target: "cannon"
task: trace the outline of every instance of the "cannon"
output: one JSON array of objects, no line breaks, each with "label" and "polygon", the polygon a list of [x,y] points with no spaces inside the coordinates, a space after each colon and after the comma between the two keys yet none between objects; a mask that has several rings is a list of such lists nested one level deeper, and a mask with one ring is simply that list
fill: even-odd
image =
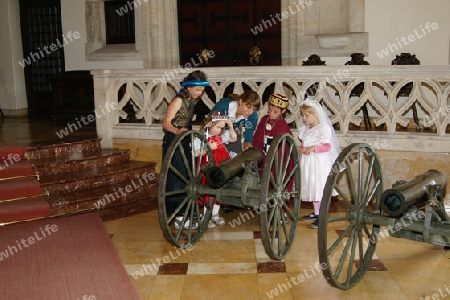
[{"label": "cannon", "polygon": [[391,217],[399,217],[405,213],[405,211],[414,205],[425,201],[429,198],[432,186],[439,186],[445,190],[447,182],[444,174],[436,170],[430,170],[425,173],[419,175],[409,182],[405,181],[397,182],[392,189],[385,190],[381,197],[381,208]]},{"label": "cannon", "polygon": [[[219,203],[252,210],[250,215],[255,216],[259,215],[259,222],[261,230],[261,239],[265,250],[269,257],[276,260],[281,260],[286,256],[292,244],[298,224],[300,209],[300,192],[289,187],[300,187],[300,166],[298,160],[297,148],[293,136],[286,134],[277,136],[272,142],[265,159],[259,150],[255,148],[250,148],[234,158],[217,166],[213,158],[212,150],[203,133],[193,130],[181,133],[171,144],[163,160],[160,173],[158,195],[158,209],[159,221],[163,234],[169,243],[177,247],[187,247],[195,244],[205,232],[212,213],[213,199],[216,199]],[[169,189],[166,183],[171,180],[177,180],[179,188]],[[175,226],[175,219],[179,215],[188,226]],[[175,196],[179,199],[173,210],[173,204],[169,204]],[[182,167],[174,163],[177,159],[181,163]],[[193,145],[200,145],[200,149],[193,147]]]},{"label": "cannon", "polygon": [[204,170],[206,175],[207,182],[210,187],[217,189],[221,187],[234,176],[238,175],[242,171],[245,169],[245,163],[253,161],[259,166],[263,160],[263,155],[260,150],[252,147],[243,152],[234,159],[223,163],[218,166],[208,168]]},{"label": "cannon", "polygon": [[[443,199],[447,182],[444,174],[436,170],[431,170],[418,175],[409,181],[400,181],[394,184],[391,189],[384,190],[381,165],[378,157],[374,150],[367,144],[354,143],[348,146],[340,154],[336,160],[328,176],[322,199],[320,210],[318,240],[319,258],[323,273],[329,284],[340,289],[348,289],[354,286],[362,279],[370,264],[379,240],[388,236],[435,244],[446,247],[450,247],[450,219],[445,210]],[[337,207],[337,212],[330,212],[330,206]],[[381,226],[388,227],[380,231]]]}]

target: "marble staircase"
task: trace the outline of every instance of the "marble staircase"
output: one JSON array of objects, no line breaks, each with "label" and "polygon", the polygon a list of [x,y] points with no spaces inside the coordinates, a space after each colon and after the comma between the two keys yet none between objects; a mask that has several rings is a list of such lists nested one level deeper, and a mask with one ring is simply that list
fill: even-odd
[{"label": "marble staircase", "polygon": [[45,200],[49,203],[52,216],[59,215],[73,214],[89,210],[96,210],[105,218],[113,218],[115,213],[121,214],[125,213],[131,215],[135,211],[142,212],[145,208],[154,209],[157,204],[157,174],[155,174],[155,162],[130,161],[130,150],[101,149],[100,140],[96,137],[89,138],[76,138],[42,142],[33,144],[26,149],[25,156],[36,172]]}]

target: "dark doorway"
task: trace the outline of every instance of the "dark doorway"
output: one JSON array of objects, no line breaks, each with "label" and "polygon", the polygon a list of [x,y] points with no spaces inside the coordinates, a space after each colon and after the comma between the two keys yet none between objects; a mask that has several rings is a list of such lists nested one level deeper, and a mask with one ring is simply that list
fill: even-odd
[{"label": "dark doorway", "polygon": [[[194,67],[201,62],[197,54],[202,49],[208,49],[214,52],[214,56],[209,62],[207,66],[232,66],[269,65],[281,65],[281,24],[274,16],[281,11],[281,0],[268,1],[256,0],[178,0],[178,10],[180,49],[180,61],[183,66],[189,63]],[[262,56],[256,65],[255,60],[250,61],[250,50],[256,46],[261,50]]]},{"label": "dark doorway", "polygon": [[59,0],[20,0],[20,17],[24,60],[18,63],[24,68],[28,107],[28,113],[29,117],[51,116],[53,104],[54,103],[51,84],[49,79],[60,73],[64,72],[64,51],[63,47],[65,42],[62,36],[61,15],[61,8]]}]

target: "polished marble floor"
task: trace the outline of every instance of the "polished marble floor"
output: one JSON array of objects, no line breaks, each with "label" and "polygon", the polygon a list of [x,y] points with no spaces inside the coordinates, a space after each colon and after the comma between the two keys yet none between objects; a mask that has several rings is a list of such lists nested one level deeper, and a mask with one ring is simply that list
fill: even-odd
[{"label": "polished marble floor", "polygon": [[43,118],[29,119],[25,117],[20,118],[5,118],[2,122],[0,119],[0,142],[5,142],[17,144],[29,144],[34,142],[52,140],[57,140],[63,137],[72,137],[95,136],[96,134],[95,124],[90,124],[86,126],[79,126],[75,123],[76,127],[71,123],[72,126],[67,126],[70,124],[54,124],[50,118]]},{"label": "polished marble floor", "polygon": [[[317,230],[308,228],[309,222],[300,220],[291,250],[284,261],[272,261],[265,253],[259,233],[260,229],[258,216],[249,219],[237,226],[231,226],[232,221],[240,218],[246,210],[236,210],[231,214],[221,214],[227,221],[225,225],[208,230],[202,237],[189,251],[173,247],[163,237],[159,224],[157,211],[151,210],[130,216],[126,215],[105,219],[104,224],[131,278],[144,300],[151,299],[317,299],[450,299],[450,251],[441,246],[388,237],[379,240],[373,259],[374,263],[356,286],[348,290],[341,290],[330,286],[317,267],[318,259],[318,241]],[[6,119],[1,128],[0,141],[23,143],[38,140],[53,139],[58,128],[43,120],[31,121]],[[312,211],[309,207],[302,207],[301,215],[308,214]],[[93,133],[86,129],[85,134]]]},{"label": "polished marble floor", "polygon": [[[317,230],[308,228],[309,222],[301,221],[290,251],[284,261],[276,262],[267,257],[260,239],[256,238],[254,233],[260,230],[258,216],[234,228],[229,224],[246,210],[235,210],[233,214],[221,214],[228,220],[226,225],[207,230],[200,241],[189,251],[183,251],[170,245],[164,238],[159,227],[157,211],[153,211],[110,221],[104,223],[123,262],[143,299],[384,299],[450,299],[450,251],[440,246],[389,237],[379,241],[373,259],[378,261],[377,266],[370,269],[356,286],[348,290],[340,290],[329,285],[317,266],[318,259]],[[312,209],[302,209],[302,214],[310,213]],[[158,263],[165,259],[167,263],[159,267]]]}]

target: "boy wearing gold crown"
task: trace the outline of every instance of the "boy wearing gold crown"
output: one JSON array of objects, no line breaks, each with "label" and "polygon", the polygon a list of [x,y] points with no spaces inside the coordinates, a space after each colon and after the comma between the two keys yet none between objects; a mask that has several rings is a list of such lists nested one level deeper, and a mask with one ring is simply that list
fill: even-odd
[{"label": "boy wearing gold crown", "polygon": [[266,155],[270,147],[270,144],[274,138],[278,135],[286,133],[293,135],[289,127],[283,117],[286,111],[289,104],[288,98],[283,95],[277,94],[272,94],[269,98],[268,103],[269,105],[268,110],[268,114],[263,117],[258,124],[257,128],[253,137],[253,146],[259,149]]},{"label": "boy wearing gold crown", "polygon": [[[253,138],[253,146],[261,150],[266,156],[269,150],[270,145],[274,138],[278,135],[286,133],[292,135],[292,133],[283,116],[286,112],[289,102],[288,98],[286,96],[278,94],[273,94],[269,97],[268,104],[268,112],[259,122]],[[292,191],[293,189],[293,179],[287,185],[287,190]],[[293,168],[293,164],[289,162],[287,173]],[[283,208],[285,218],[287,223],[289,219]]]}]

